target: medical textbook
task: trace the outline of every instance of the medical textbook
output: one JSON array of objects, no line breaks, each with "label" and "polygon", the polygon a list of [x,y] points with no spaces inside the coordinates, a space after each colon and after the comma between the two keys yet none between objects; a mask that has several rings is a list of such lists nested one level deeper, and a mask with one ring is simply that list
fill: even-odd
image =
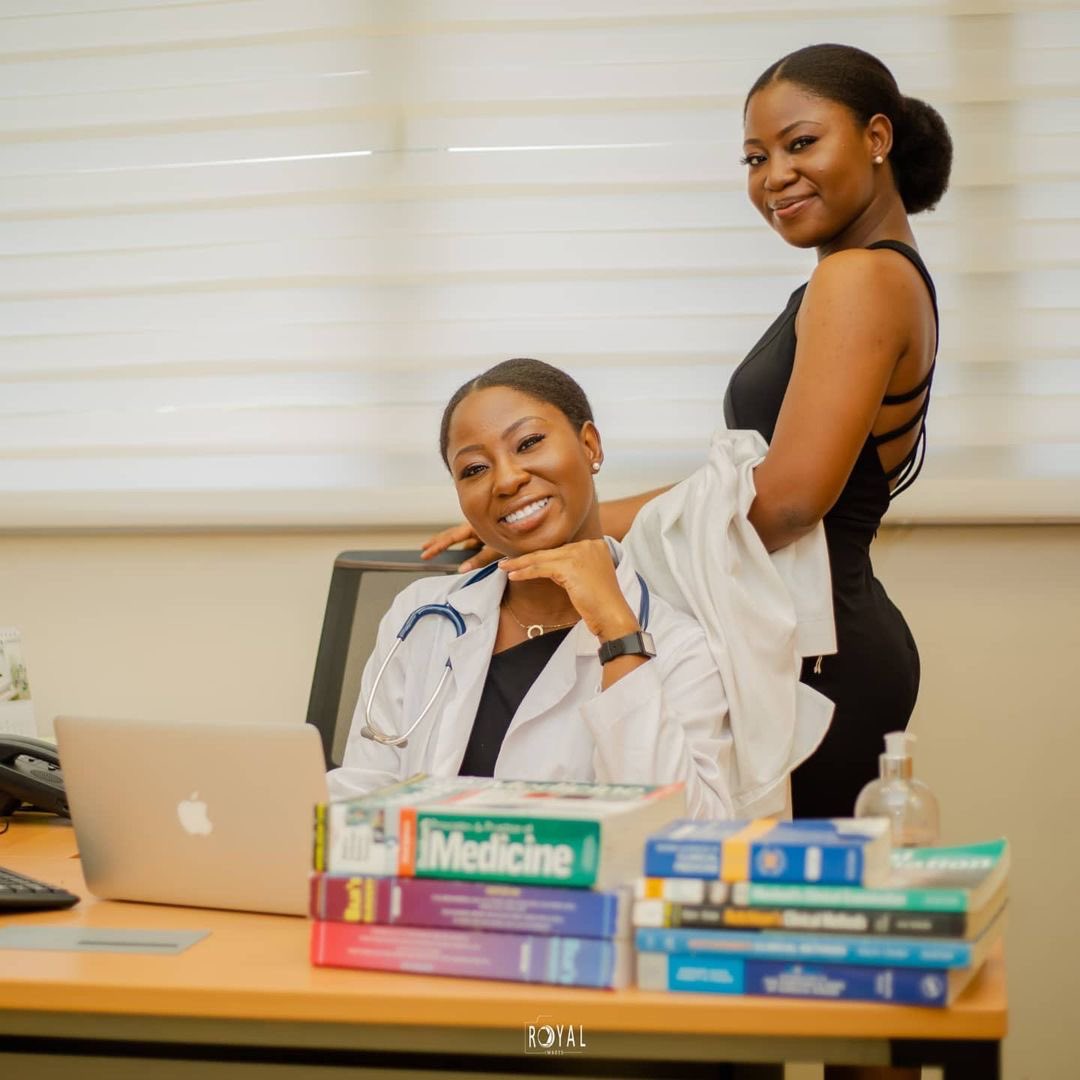
[{"label": "medical textbook", "polygon": [[646,840],[644,870],[645,877],[717,879],[727,882],[771,882],[873,886],[879,883],[888,875],[891,844],[890,824],[886,818],[779,821],[770,818],[750,821],[676,821]]},{"label": "medical textbook", "polygon": [[977,940],[903,938],[785,933],[750,933],[738,931],[639,928],[636,933],[635,946],[639,952],[681,954],[696,957],[718,955],[781,961],[951,969],[980,966],[1003,930],[1004,917],[1001,913]]},{"label": "medical textbook", "polygon": [[975,967],[946,970],[912,967],[843,965],[811,962],[788,962],[716,955],[701,956],[682,954],[638,952],[636,960],[638,989],[656,991],[664,990],[875,1002],[942,1007],[951,1004],[976,973]]},{"label": "medical textbook", "polygon": [[[658,898],[636,899],[633,904],[632,919],[634,927],[713,929],[764,932],[784,931],[823,934],[863,934],[877,936],[972,939],[982,931],[1001,908],[1006,894],[1002,888],[993,901],[976,913],[964,912],[913,911],[887,909],[780,905],[749,906],[723,902],[689,903]],[[689,879],[643,879],[643,884],[661,886],[667,881],[684,882]],[[723,883],[709,882],[724,887]]]},{"label": "medical textbook", "polygon": [[628,938],[629,932],[630,889],[603,892],[548,886],[526,886],[475,881],[324,874],[311,875],[310,913],[313,919],[344,922],[598,938]]},{"label": "medical textbook", "polygon": [[889,912],[909,915],[939,913],[964,917],[955,935],[968,937],[982,929],[1000,907],[1006,897],[1010,850],[1006,839],[961,846],[900,849],[891,851],[889,875],[877,888],[744,882],[729,884],[706,879],[650,877],[638,879],[634,887],[637,900],[656,900],[688,905],[732,905],[757,909],[799,908],[817,910]]},{"label": "medical textbook", "polygon": [[632,951],[629,941],[567,937],[326,922],[313,922],[310,955],[312,965],[505,980],[598,988],[620,988],[628,984],[632,965]]},{"label": "medical textbook", "polygon": [[683,784],[659,786],[590,784],[574,782],[506,781],[483,778],[431,778],[419,776],[365,796],[323,804],[316,809],[315,870],[327,872],[381,876],[446,878],[605,890],[630,883],[641,871],[641,849],[646,837],[686,812]]}]

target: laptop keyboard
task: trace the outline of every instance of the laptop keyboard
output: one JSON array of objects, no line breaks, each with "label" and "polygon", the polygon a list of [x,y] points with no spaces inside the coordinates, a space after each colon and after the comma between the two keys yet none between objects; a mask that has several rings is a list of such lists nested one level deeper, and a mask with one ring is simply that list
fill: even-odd
[{"label": "laptop keyboard", "polygon": [[70,907],[79,901],[79,897],[61,888],[0,867],[0,916],[20,911],[55,909]]}]

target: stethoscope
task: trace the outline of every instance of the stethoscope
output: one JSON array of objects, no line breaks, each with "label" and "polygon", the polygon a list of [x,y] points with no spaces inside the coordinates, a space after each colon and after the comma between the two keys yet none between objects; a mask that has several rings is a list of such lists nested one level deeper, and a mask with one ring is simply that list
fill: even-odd
[{"label": "stethoscope", "polygon": [[[455,638],[463,635],[466,630],[464,618],[450,603],[428,603],[415,609],[406,619],[394,643],[377,672],[366,702],[362,700],[364,724],[361,728],[361,736],[381,744],[403,748],[407,745],[409,737],[425,718],[441,691],[452,670],[451,660],[448,655],[439,681],[420,714],[404,733],[397,735],[389,734],[378,729],[371,718],[372,705],[385,670],[398,649],[420,621],[427,616],[437,616],[447,619],[455,629]],[[639,572],[637,576],[640,588],[639,624],[644,631],[648,626],[650,607],[649,588]],[[497,561],[478,571],[459,587],[465,588],[484,579],[497,569],[499,565]]]}]

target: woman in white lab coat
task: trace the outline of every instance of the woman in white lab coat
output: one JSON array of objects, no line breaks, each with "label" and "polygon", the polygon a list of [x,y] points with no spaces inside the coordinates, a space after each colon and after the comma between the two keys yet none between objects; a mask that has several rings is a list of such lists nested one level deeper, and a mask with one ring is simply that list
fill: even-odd
[{"label": "woman in white lab coat", "polygon": [[[724,687],[699,625],[649,592],[615,542],[603,537],[593,479],[604,461],[601,440],[584,393],[568,375],[537,360],[514,360],[498,365],[458,390],[446,408],[441,429],[441,454],[452,476],[463,513],[478,538],[509,555],[486,573],[420,578],[398,596],[380,626],[376,646],[366,668],[342,767],[329,776],[332,798],[364,793],[419,772],[441,775],[493,775],[499,778],[653,784],[684,781],[689,814],[700,817],[731,817],[735,777]],[[386,667],[371,707],[370,728],[391,737],[405,732],[424,709],[450,659],[451,673],[427,715],[402,747],[369,738],[364,713],[374,680],[407,617],[422,604],[449,602],[462,616],[466,631],[458,637],[449,619],[432,616],[421,619]]]}]

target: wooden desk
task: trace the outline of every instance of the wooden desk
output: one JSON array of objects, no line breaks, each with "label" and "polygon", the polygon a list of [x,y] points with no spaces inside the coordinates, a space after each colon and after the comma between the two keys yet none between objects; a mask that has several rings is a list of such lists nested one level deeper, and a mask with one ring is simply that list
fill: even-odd
[{"label": "wooden desk", "polygon": [[[742,1062],[730,1076],[778,1076],[774,1063],[785,1060],[942,1066],[947,1078],[993,1080],[999,1076],[999,1043],[1007,1031],[1003,955],[998,951],[954,1007],[948,1010],[709,995],[595,991],[505,983],[312,968],[307,959],[308,925],[303,919],[95,900],[86,892],[70,827],[48,819],[31,823],[16,822],[0,839],[0,865],[78,892],[84,901],[69,911],[0,917],[0,922],[124,928],[210,930],[210,936],[177,957],[0,950],[0,1053],[65,1053],[176,1058],[209,1062],[278,1063],[369,1068],[349,1075],[382,1075],[392,1069],[422,1077],[433,1061],[454,1062],[440,1077],[545,1073],[580,1076],[717,1077],[717,1062]],[[584,1051],[559,1058],[525,1053],[525,1027],[539,1020],[582,1027]]]}]

